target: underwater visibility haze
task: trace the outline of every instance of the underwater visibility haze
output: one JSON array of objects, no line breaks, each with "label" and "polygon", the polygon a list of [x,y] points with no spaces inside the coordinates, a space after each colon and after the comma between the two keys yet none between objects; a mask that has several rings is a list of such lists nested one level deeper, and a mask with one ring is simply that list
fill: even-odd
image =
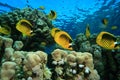
[{"label": "underwater visibility haze", "polygon": [[120,80],[120,0],[62,0],[23,0],[1,0],[0,3],[0,80]]}]

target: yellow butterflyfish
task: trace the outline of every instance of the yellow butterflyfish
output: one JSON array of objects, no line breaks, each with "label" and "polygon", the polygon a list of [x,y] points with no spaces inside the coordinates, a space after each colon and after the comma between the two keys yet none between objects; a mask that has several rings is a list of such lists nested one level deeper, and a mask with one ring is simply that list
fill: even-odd
[{"label": "yellow butterflyfish", "polygon": [[55,11],[51,10],[49,14],[48,13],[48,18],[52,20],[56,19],[57,15]]},{"label": "yellow butterflyfish", "polygon": [[42,10],[44,10],[46,8],[43,6],[38,7]]},{"label": "yellow butterflyfish", "polygon": [[3,26],[5,27],[0,26],[0,33],[8,35],[11,34],[11,29],[12,28],[8,27]]},{"label": "yellow butterflyfish", "polygon": [[41,42],[42,47],[43,46],[46,46],[48,44],[45,42]]},{"label": "yellow butterflyfish", "polygon": [[88,39],[90,37],[91,33],[90,32],[90,28],[89,24],[87,24],[85,32],[85,35]]},{"label": "yellow butterflyfish", "polygon": [[22,33],[24,35],[28,36],[32,36],[33,34],[32,35],[33,31],[31,28],[33,27],[32,24],[27,20],[23,19],[19,21],[16,25],[16,29]]},{"label": "yellow butterflyfish", "polygon": [[106,18],[102,19],[102,23],[106,26],[107,26],[109,21],[107,20],[109,19]]},{"label": "yellow butterflyfish", "polygon": [[61,46],[62,48],[70,50],[73,50],[72,45],[72,39],[68,33],[59,29],[60,28],[52,28],[51,33],[52,36],[57,44]]},{"label": "yellow butterflyfish", "polygon": [[115,30],[119,28],[117,26],[113,26],[112,25],[111,30]]},{"label": "yellow butterflyfish", "polygon": [[116,49],[120,49],[120,42],[117,42],[117,41],[116,37],[112,34],[108,32],[103,32],[105,31],[101,32],[100,32],[97,37],[96,39],[96,43],[100,46],[106,49],[111,50]]},{"label": "yellow butterflyfish", "polygon": [[54,37],[55,42],[61,46],[62,48],[70,50],[73,50],[72,45],[71,47],[72,39],[69,34],[63,31],[60,31],[56,33]]},{"label": "yellow butterflyfish", "polygon": [[53,38],[57,32],[62,31],[58,28],[52,28],[51,33],[51,34]]}]

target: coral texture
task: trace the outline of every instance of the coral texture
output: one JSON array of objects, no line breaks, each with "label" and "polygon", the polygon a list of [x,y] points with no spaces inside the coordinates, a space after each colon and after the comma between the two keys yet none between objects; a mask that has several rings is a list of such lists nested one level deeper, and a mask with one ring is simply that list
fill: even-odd
[{"label": "coral texture", "polygon": [[[29,48],[30,48],[35,51],[39,50],[37,49],[43,50],[45,49],[41,46],[43,45],[37,45],[39,42],[39,44],[43,42],[44,42],[48,45],[52,44],[54,43],[53,39],[50,34],[50,30],[54,27],[51,22],[48,18],[46,14],[43,13],[43,12],[36,9],[32,9],[27,7],[28,8],[21,9],[17,9],[11,12],[9,12],[5,14],[1,14],[0,17],[0,26],[4,28],[6,28],[6,27],[10,29],[10,33],[11,34],[7,35],[0,33],[0,34],[4,36],[11,37],[13,40],[13,41],[4,39],[7,42],[8,41],[12,43],[15,39],[17,41],[22,41],[23,45],[24,44],[22,48],[24,50],[30,51]],[[21,20],[23,19],[29,21],[32,25],[32,29],[34,34],[35,35],[30,37],[26,36],[22,36],[24,35],[16,29],[16,24]],[[19,47],[16,45],[13,46],[17,49]],[[9,47],[10,47],[9,45],[5,43],[5,47],[7,45]],[[15,44],[18,44],[18,42],[15,42]],[[20,42],[19,45],[21,45],[22,46]],[[37,47],[37,48],[34,47],[38,46]]]}]

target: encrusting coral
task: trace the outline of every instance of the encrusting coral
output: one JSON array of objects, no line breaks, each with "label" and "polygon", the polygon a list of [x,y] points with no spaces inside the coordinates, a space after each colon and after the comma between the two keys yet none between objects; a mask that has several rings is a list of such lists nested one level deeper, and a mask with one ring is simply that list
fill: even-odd
[{"label": "encrusting coral", "polygon": [[[2,58],[2,64],[1,71],[0,75],[2,80],[12,80],[16,79],[14,80],[18,79],[16,80],[24,79],[28,79],[32,78],[32,80],[42,80],[51,79],[51,73],[49,69],[48,69],[46,65],[47,63],[47,54],[45,52],[41,51],[31,52],[33,51],[29,52],[23,51],[17,51],[20,50],[22,48],[22,44],[23,45],[21,41],[16,41],[14,42],[19,42],[17,43],[14,43],[15,44],[11,43],[12,39],[10,38],[6,38],[5,37],[6,41],[4,39],[0,39],[3,41],[1,41],[3,45],[1,46],[5,45],[5,47],[2,53],[4,53],[4,56]],[[15,47],[14,44],[15,45],[18,46],[19,46],[19,44],[17,44],[20,43],[20,45],[20,47],[16,49]],[[7,42],[6,43],[6,44],[3,43]]]},{"label": "encrusting coral", "polygon": [[16,63],[15,62],[7,61],[2,64],[1,75],[1,79],[4,80],[11,80],[12,79],[13,80],[15,77]]},{"label": "encrusting coral", "polygon": [[22,49],[23,45],[24,46],[22,41],[15,41],[13,45],[13,47],[14,49],[20,51],[18,50]]},{"label": "encrusting coral", "polygon": [[4,55],[6,60],[11,60],[12,54],[13,56],[14,49],[12,48],[5,48],[5,54]]},{"label": "encrusting coral", "polygon": [[62,80],[63,76],[63,72],[64,70],[63,66],[65,65],[67,53],[66,51],[58,49],[54,50],[51,54],[53,59],[52,64],[53,66],[54,64],[54,68],[53,72],[54,70],[53,74],[52,74],[54,79],[58,80]]},{"label": "encrusting coral", "polygon": [[12,47],[13,41],[14,40],[10,38],[6,38],[4,37],[3,39],[5,47],[7,48]]},{"label": "encrusting coral", "polygon": [[[93,59],[91,54],[87,52],[81,53],[83,52],[79,52],[71,51],[69,52],[58,49],[57,49],[53,51],[51,55],[52,55],[53,60],[52,64],[56,65],[53,67],[53,71],[56,72],[51,76],[53,76],[53,80],[80,80],[78,79],[85,80],[83,79],[90,80],[100,80],[100,77],[97,72],[94,68]],[[62,56],[62,53],[66,54]]]},{"label": "encrusting coral", "polygon": [[[5,78],[9,78],[8,79],[4,79],[3,76],[2,74],[1,77],[2,80],[8,80],[12,79],[10,80],[19,79],[27,79],[31,77],[32,79],[33,80],[42,80],[51,79],[51,74],[50,70],[46,67],[47,59],[47,54],[41,51],[33,52],[17,51],[15,51],[12,56],[12,59],[8,64],[6,60],[2,65],[2,69],[0,70],[2,70],[1,74],[4,73],[6,73],[6,74]],[[7,67],[8,65],[9,67],[9,63],[13,63],[16,64],[14,69],[14,73],[16,73],[16,74],[9,76],[11,77],[7,76],[7,74],[8,73],[3,71],[5,71],[4,68],[5,68],[4,65],[5,63]],[[38,55],[42,53],[44,55]],[[9,73],[9,70],[8,71]]]},{"label": "encrusting coral", "polygon": [[[54,67],[50,69],[46,66],[48,60],[49,61],[47,58],[48,56],[45,52],[41,51],[30,52],[22,51],[16,51],[14,48],[10,47],[11,48],[14,50],[12,52],[9,59],[9,57],[3,57],[3,63],[1,69],[1,79],[4,80],[24,79],[41,80],[47,80],[45,79],[52,80],[79,80],[77,79],[86,80],[99,80],[100,78],[97,72],[94,68],[94,66],[92,56],[90,53],[86,52],[82,53],[83,52],[67,51],[59,49],[54,50],[51,54],[53,59],[51,65],[54,65]],[[8,51],[9,53],[9,48]],[[4,74],[6,75],[3,75]]]},{"label": "encrusting coral", "polygon": [[[74,80],[76,76],[77,72],[77,67],[76,56],[72,54],[68,54],[67,57],[67,61],[65,62],[67,62],[66,66],[67,64],[66,71],[65,75],[66,73],[66,77],[68,77],[68,79],[73,79]],[[73,76],[74,76],[74,77],[73,78]]]},{"label": "encrusting coral", "polygon": [[[4,80],[17,80],[24,79],[41,80],[47,80],[45,79],[52,80],[79,80],[77,79],[85,80],[83,79],[90,80],[99,80],[100,78],[97,72],[94,68],[93,60],[92,58],[92,54],[91,54],[87,52],[81,53],[83,52],[70,51],[59,49],[55,49],[51,54],[53,61],[49,64],[54,66],[50,68],[46,65],[49,60],[48,59],[48,54],[44,52],[39,50],[37,51],[23,51],[20,49],[24,46],[23,45],[22,41],[14,41],[10,38],[4,38],[6,39],[5,41],[3,37],[1,40],[2,46],[5,45],[5,47],[2,53],[4,53],[4,55],[2,59],[1,75],[1,79]],[[8,42],[5,44],[3,43]],[[10,73],[11,75],[8,74]],[[7,69],[7,73],[6,71]],[[12,66],[9,66],[10,65]],[[3,75],[4,74],[6,75]]]}]

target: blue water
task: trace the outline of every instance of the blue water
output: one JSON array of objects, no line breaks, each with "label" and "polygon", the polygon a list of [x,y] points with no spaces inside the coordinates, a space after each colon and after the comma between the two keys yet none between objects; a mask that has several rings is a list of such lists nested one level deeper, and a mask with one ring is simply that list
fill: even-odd
[{"label": "blue water", "polygon": [[[103,30],[110,32],[116,35],[120,35],[120,0],[81,0],[83,1],[79,0],[18,0],[1,0],[0,3],[0,13],[9,12],[15,9],[15,8],[19,8],[21,9],[27,7],[28,5],[32,8],[36,8],[35,9],[39,8],[39,6],[44,6],[45,8],[44,12],[47,14],[51,10],[55,10],[57,13],[57,19],[53,21],[53,24],[57,27],[67,32],[71,35],[72,38],[75,38],[77,34],[82,33],[86,32],[85,31],[86,24],[89,23],[90,25],[91,34],[92,33],[98,33],[102,31]],[[100,27],[104,25],[101,22],[101,21],[103,18],[107,18],[109,22],[108,27],[104,29]],[[116,26],[119,28],[116,30],[111,30],[110,27],[112,26]]]}]

